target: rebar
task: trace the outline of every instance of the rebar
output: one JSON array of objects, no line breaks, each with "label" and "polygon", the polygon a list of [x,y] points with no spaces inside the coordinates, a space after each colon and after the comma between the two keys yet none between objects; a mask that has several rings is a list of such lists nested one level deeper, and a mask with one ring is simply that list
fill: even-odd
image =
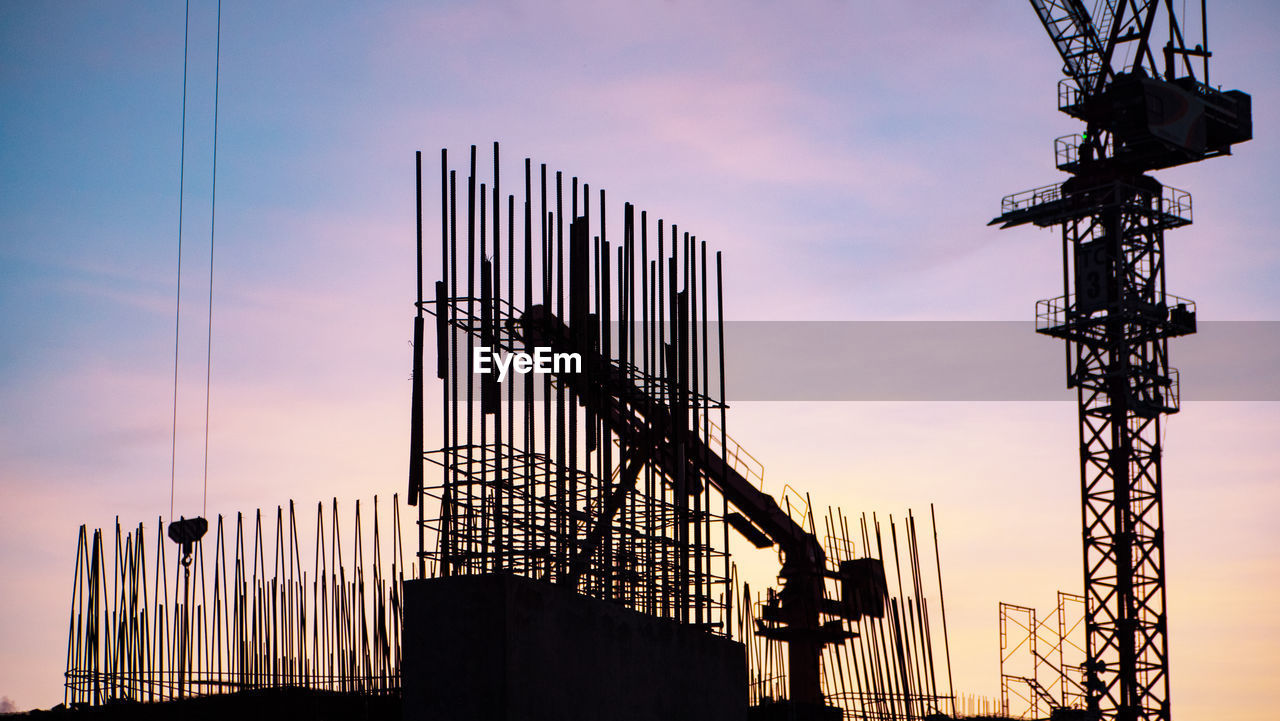
[{"label": "rebar", "polygon": [[[398,502],[394,496],[389,520],[380,520],[376,496],[372,532],[363,532],[359,502],[350,516],[351,546],[342,548],[339,506],[335,498],[327,519],[323,504],[317,504],[312,574],[306,573],[294,504],[276,508],[274,523],[259,511],[250,520],[238,512],[233,519],[218,516],[212,536],[196,543],[188,566],[175,553],[173,566],[167,562],[162,519],[158,519],[153,537],[142,522],[128,531],[115,524],[114,550],[106,549],[103,530],[79,529],[69,632],[65,700],[68,705],[96,705],[125,700],[153,702],[262,688],[294,687],[373,694],[399,693],[401,589],[405,574]],[[373,546],[370,580],[363,545],[371,538]],[[392,542],[384,548],[380,533],[390,525]],[[149,553],[154,553],[154,576],[147,576]]]}]

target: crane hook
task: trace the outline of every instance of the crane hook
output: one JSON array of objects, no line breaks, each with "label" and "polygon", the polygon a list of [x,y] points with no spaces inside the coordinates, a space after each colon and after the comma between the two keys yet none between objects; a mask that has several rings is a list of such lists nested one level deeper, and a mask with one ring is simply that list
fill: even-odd
[{"label": "crane hook", "polygon": [[180,546],[182,555],[181,562],[184,567],[189,567],[192,562],[194,544],[200,541],[207,532],[209,523],[202,516],[190,519],[182,518],[178,521],[170,523],[168,530],[168,537]]}]

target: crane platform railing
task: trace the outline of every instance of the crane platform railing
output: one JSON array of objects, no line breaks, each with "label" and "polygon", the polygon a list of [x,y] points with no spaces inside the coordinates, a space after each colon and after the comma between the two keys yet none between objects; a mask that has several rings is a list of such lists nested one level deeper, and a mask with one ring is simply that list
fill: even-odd
[{"label": "crane platform railing", "polygon": [[1019,211],[1026,211],[1053,202],[1061,201],[1063,198],[1062,183],[1056,183],[1023,191],[1005,196],[1002,200],[1001,207],[1002,216]]},{"label": "crane platform railing", "polygon": [[[1083,114],[1087,97],[1085,91],[1079,86],[1074,78],[1064,78],[1058,82],[1058,106],[1060,111],[1070,116],[1080,118]],[[1096,87],[1098,78],[1103,73],[1099,71],[1082,77],[1088,87]]]},{"label": "crane platform railing", "polygon": [[[1050,184],[1008,195],[1001,201],[1001,214],[988,224],[1001,224],[1005,228],[1030,222],[1042,227],[1047,227],[1096,213],[1099,207],[1109,202],[1146,217],[1161,229],[1170,229],[1192,224],[1192,195],[1187,191],[1169,186],[1161,186],[1158,196],[1152,204],[1153,190],[1128,183],[1118,183],[1113,181],[1094,186],[1067,190],[1066,183]],[[1059,154],[1073,152],[1078,160],[1078,148],[1074,151],[1059,149]],[[1065,145],[1070,142],[1065,138],[1059,138]]]},{"label": "crane platform railing", "polygon": [[[1054,139],[1055,167],[1065,172],[1073,172],[1080,167],[1080,149],[1084,142],[1084,136],[1080,133],[1074,133]],[[1114,151],[1111,135],[1103,136],[1102,156],[1106,157],[1112,155]]]},{"label": "crane platform railing", "polygon": [[[1078,311],[1075,293],[1053,298],[1038,300],[1036,304],[1036,332],[1046,335],[1074,337],[1105,322],[1108,316],[1092,312]],[[1179,317],[1194,317],[1196,308],[1194,301],[1166,292],[1158,303],[1142,303],[1138,309],[1136,321],[1145,321],[1161,332],[1164,337],[1189,334],[1195,330],[1179,327],[1179,321],[1173,318],[1173,310],[1177,311]]]}]

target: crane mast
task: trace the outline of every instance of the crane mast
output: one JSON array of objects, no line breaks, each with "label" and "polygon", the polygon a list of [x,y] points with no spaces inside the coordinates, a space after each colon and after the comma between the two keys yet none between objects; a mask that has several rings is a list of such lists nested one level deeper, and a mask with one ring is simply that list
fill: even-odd
[{"label": "crane mast", "polygon": [[[1191,46],[1171,0],[1099,0],[1090,11],[1081,0],[1030,1],[1063,61],[1065,78],[1059,83],[1059,110],[1086,123],[1085,132],[1055,140],[1056,167],[1072,175],[1067,181],[1007,196],[992,224],[1061,227],[1064,295],[1037,303],[1037,332],[1066,341],[1067,386],[1077,390],[1081,471],[1086,644],[1085,693],[1090,717],[1123,721],[1170,718],[1160,427],[1164,416],[1179,411],[1179,376],[1169,362],[1168,339],[1196,332],[1195,303],[1166,292],[1163,231],[1191,224],[1191,195],[1162,185],[1148,172],[1231,153],[1231,145],[1252,139],[1250,96],[1237,90],[1221,91],[1207,85],[1209,56],[1203,1],[1200,8],[1200,42]],[[1167,36],[1161,49],[1153,46],[1157,26]]]}]

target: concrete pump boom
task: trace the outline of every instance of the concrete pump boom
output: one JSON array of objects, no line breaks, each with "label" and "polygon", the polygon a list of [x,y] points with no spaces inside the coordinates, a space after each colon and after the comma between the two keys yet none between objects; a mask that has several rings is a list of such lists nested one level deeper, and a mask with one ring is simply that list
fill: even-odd
[{"label": "concrete pump boom", "polygon": [[[763,535],[780,547],[783,554],[782,578],[785,585],[779,595],[777,620],[786,627],[766,630],[767,634],[787,642],[791,701],[800,706],[821,707],[820,662],[822,646],[852,637],[839,618],[822,624],[822,612],[856,620],[861,614],[882,615],[882,598],[867,598],[867,593],[844,593],[840,604],[825,598],[825,578],[830,577],[846,581],[841,589],[860,585],[851,568],[836,572],[827,570],[826,555],[817,538],[788,515],[771,496],[756,487],[716,453],[688,425],[682,404],[678,371],[668,375],[670,405],[654,397],[626,377],[625,373],[543,306],[535,305],[518,321],[526,347],[548,347],[555,353],[577,353],[583,360],[581,372],[557,375],[558,381],[573,391],[587,409],[601,418],[620,439],[625,468],[582,548],[571,562],[565,579],[574,584],[643,466],[649,464],[675,485],[677,493],[697,493],[701,478],[711,485]],[[871,584],[883,591],[883,566],[878,566],[879,581]]]}]

